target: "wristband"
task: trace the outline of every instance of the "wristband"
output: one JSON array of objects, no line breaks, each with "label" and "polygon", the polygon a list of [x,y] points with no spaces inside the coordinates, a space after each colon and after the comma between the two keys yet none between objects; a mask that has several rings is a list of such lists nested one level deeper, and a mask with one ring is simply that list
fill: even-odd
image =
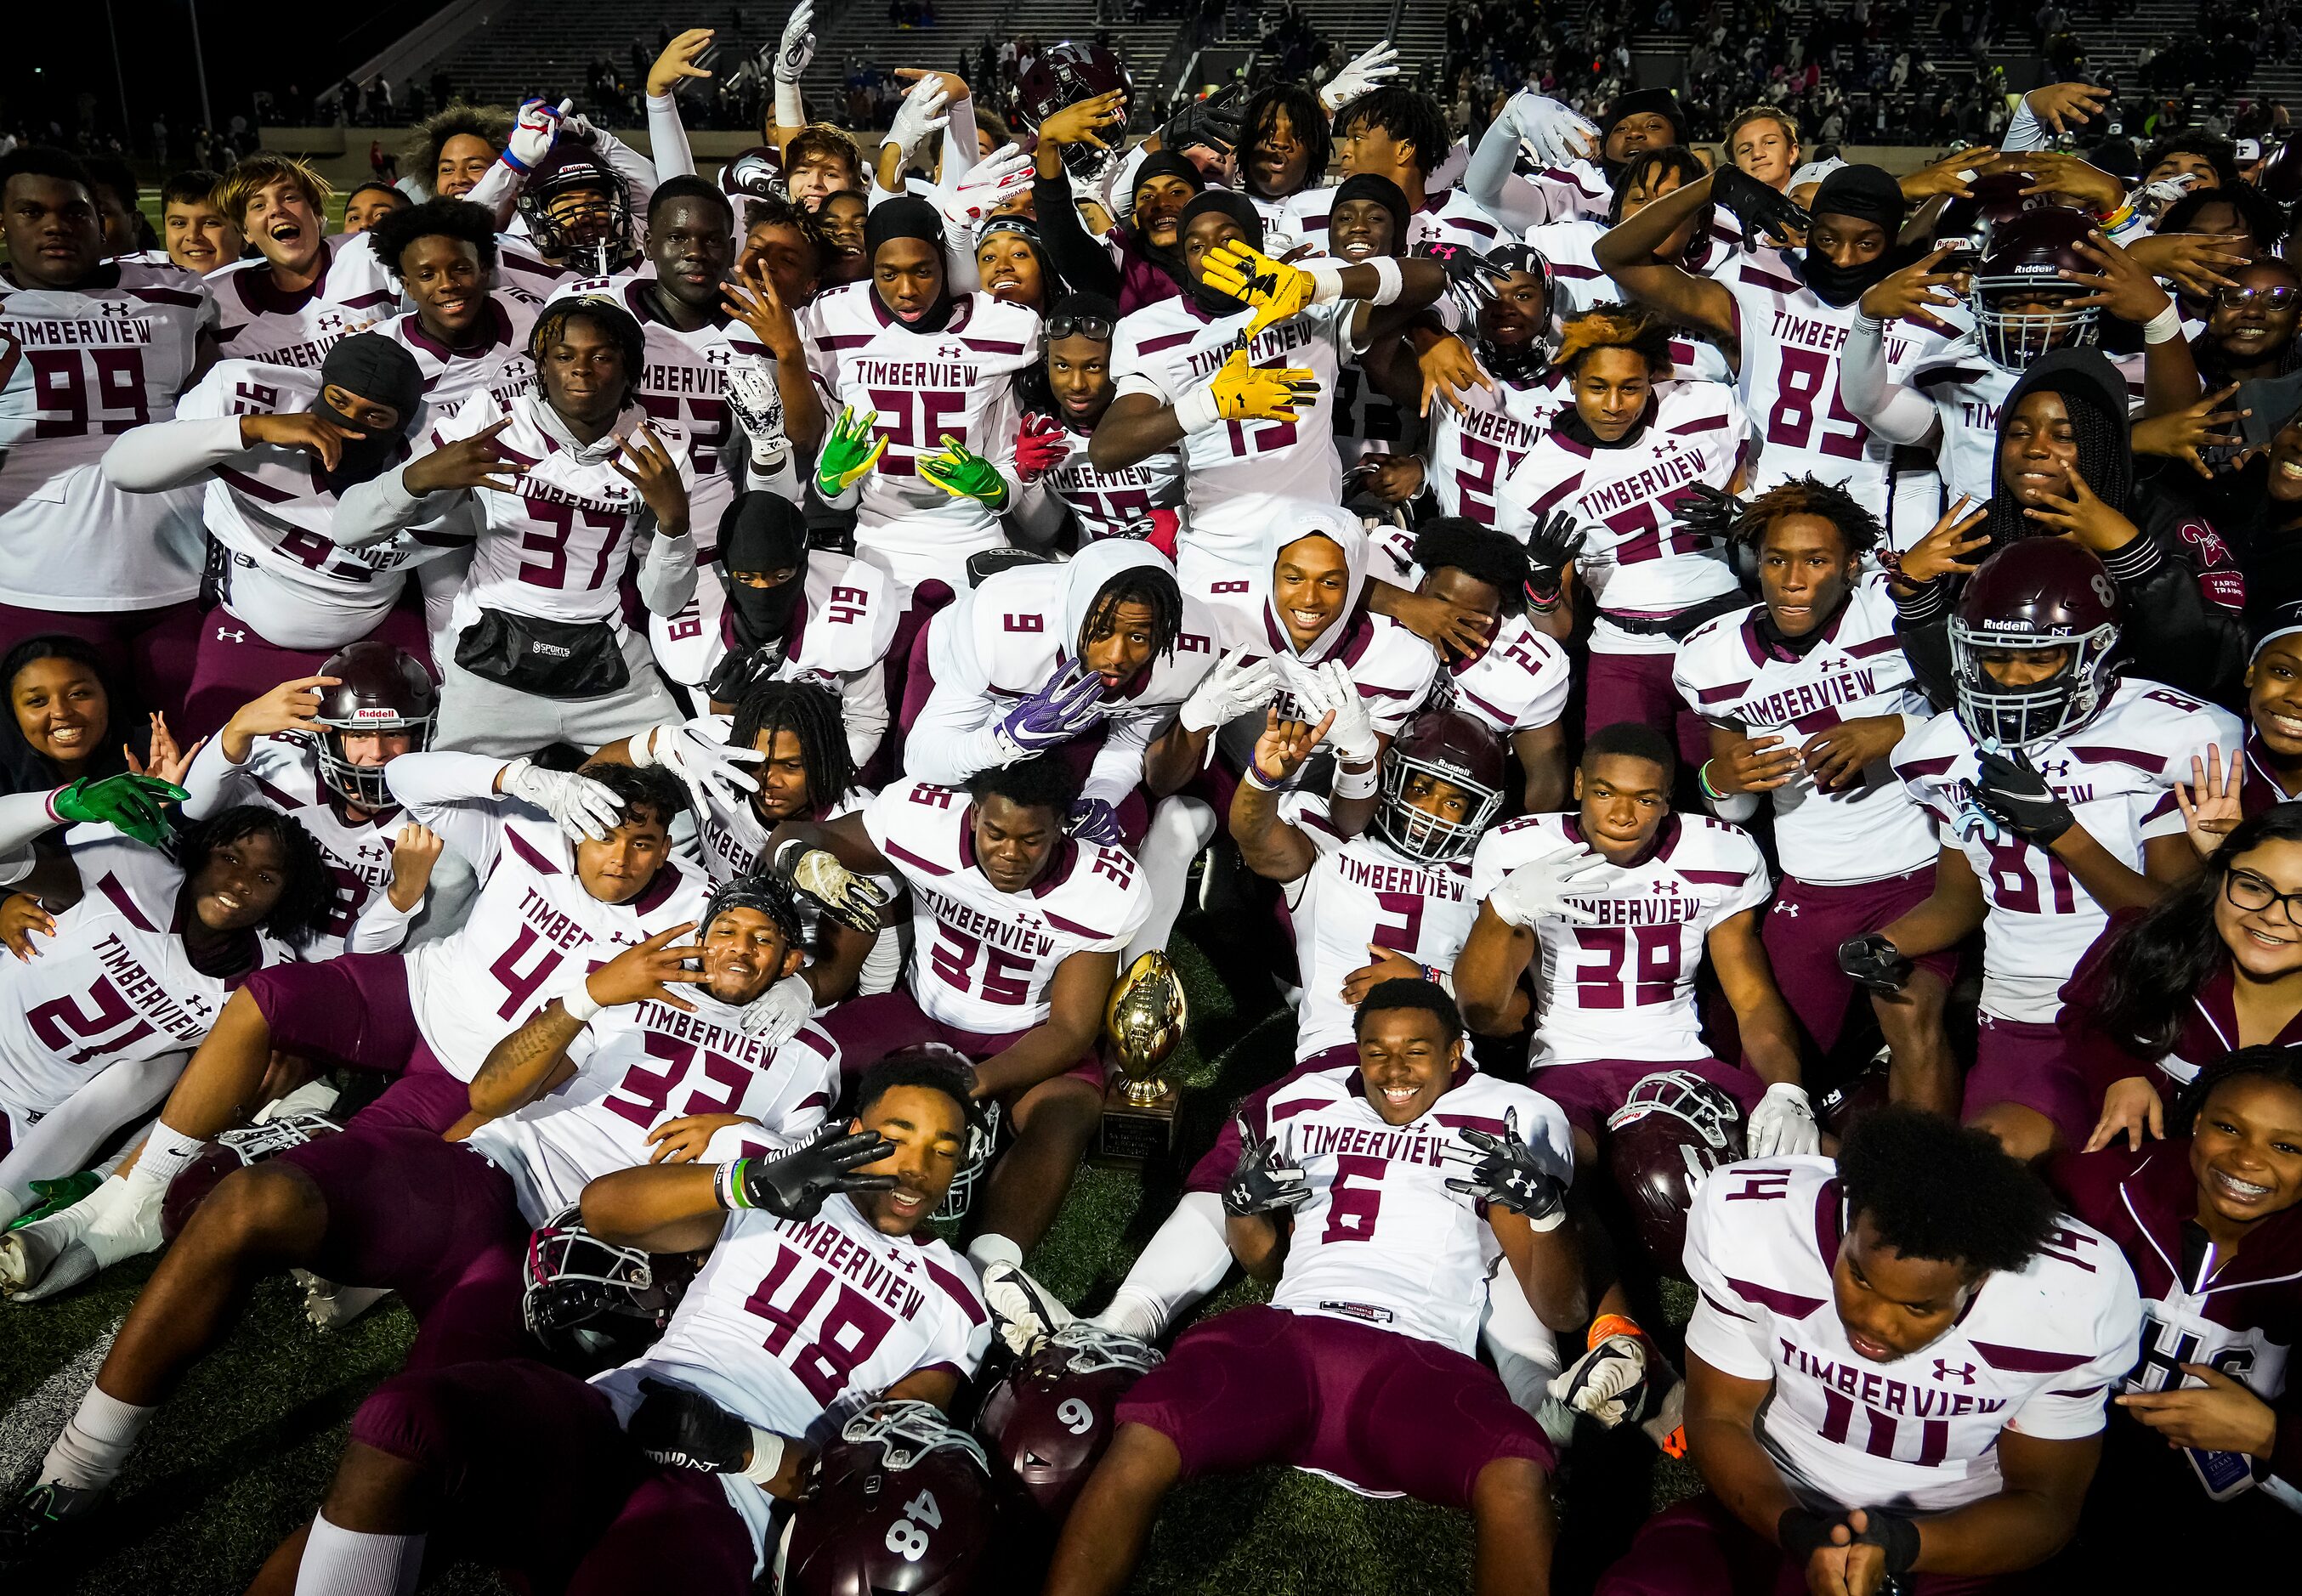
[{"label": "wristband", "polygon": [[1830,1544],[1830,1531],[1843,1520],[1800,1508],[1785,1509],[1778,1518],[1776,1533],[1778,1546],[1802,1568],[1815,1550]]},{"label": "wristband", "polygon": [[2143,338],[2146,345],[2163,344],[2179,337],[2181,330],[2181,316],[2178,307],[2170,301],[2167,307],[2143,323]]},{"label": "wristband", "polygon": [[1172,409],[1178,424],[1186,434],[1193,434],[1214,427],[1222,420],[1211,386],[1194,387],[1173,401]]},{"label": "wristband", "polygon": [[1626,1315],[1609,1313],[1599,1315],[1592,1323],[1586,1335],[1586,1349],[1594,1348],[1611,1337],[1618,1335],[1628,1336],[1642,1340],[1648,1340],[1642,1327]]},{"label": "wristband", "polygon": [[1243,782],[1259,791],[1271,792],[1278,790],[1278,785],[1284,777],[1267,779],[1264,777],[1257,765],[1251,758],[1242,776]]},{"label": "wristband", "polygon": [[1711,760],[1706,760],[1698,769],[1697,775],[1699,786],[1707,797],[1715,801],[1724,800],[1728,795],[1715,788],[1708,777],[1708,770]]},{"label": "wristband", "polygon": [[743,1211],[752,1207],[744,1192],[744,1179],[750,1160],[746,1156],[718,1166],[714,1175],[714,1196],[718,1207],[729,1211]]},{"label": "wristband", "polygon": [[1377,790],[1378,779],[1375,765],[1371,762],[1364,770],[1353,771],[1338,760],[1331,789],[1332,797],[1351,801],[1373,796]]},{"label": "wristband", "polygon": [[742,1476],[764,1488],[771,1483],[780,1472],[786,1445],[783,1436],[753,1426],[751,1430],[752,1444],[752,1459],[742,1472]]},{"label": "wristband", "polygon": [[2111,213],[2096,215],[2097,226],[2106,234],[2130,220],[2135,213],[2131,197],[2122,200]]},{"label": "wristband", "polygon": [[606,1006],[590,994],[587,979],[578,980],[559,996],[564,1013],[581,1023],[587,1023],[597,1016]]},{"label": "wristband", "polygon": [[1312,303],[1324,305],[1342,298],[1342,265],[1332,260],[1316,259],[1302,263],[1298,268],[1313,281]]},{"label": "wristband", "polygon": [[1379,283],[1374,292],[1367,297],[1366,303],[1379,307],[1395,303],[1403,290],[1403,275],[1399,261],[1390,256],[1380,256],[1363,263],[1375,271]]},{"label": "wristband", "polygon": [[1909,1573],[1914,1565],[1920,1550],[1919,1527],[1910,1519],[1895,1513],[1872,1508],[1865,1510],[1869,1526],[1855,1541],[1880,1547],[1889,1576],[1897,1579]]}]

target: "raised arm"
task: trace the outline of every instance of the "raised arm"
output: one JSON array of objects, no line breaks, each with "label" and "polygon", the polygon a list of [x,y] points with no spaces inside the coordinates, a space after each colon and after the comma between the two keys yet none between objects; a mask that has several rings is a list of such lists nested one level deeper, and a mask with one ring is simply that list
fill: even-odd
[{"label": "raised arm", "polygon": [[1603,234],[1594,245],[1594,262],[1631,297],[1656,308],[1685,325],[1726,340],[1737,332],[1734,296],[1722,283],[1656,259],[1657,252],[1678,228],[1708,203],[1715,176],[1684,186],[1651,202]]},{"label": "raised arm", "polygon": [[1281,788],[1315,751],[1333,720],[1330,713],[1315,726],[1298,721],[1281,721],[1275,705],[1266,708],[1264,730],[1257,741],[1248,767],[1234,794],[1227,824],[1249,869],[1261,877],[1287,883],[1305,877],[1317,860],[1317,849],[1300,827],[1283,819],[1277,811]]}]

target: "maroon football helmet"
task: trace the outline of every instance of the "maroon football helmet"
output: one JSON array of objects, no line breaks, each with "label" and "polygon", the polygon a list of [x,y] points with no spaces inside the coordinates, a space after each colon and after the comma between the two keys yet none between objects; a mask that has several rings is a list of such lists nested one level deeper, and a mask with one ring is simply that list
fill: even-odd
[{"label": "maroon football helmet", "polygon": [[393,802],[386,783],[383,765],[356,765],[346,755],[342,743],[345,735],[401,732],[412,734],[411,752],[428,748],[438,709],[438,688],[422,664],[390,643],[372,639],[355,643],[332,655],[322,664],[321,674],[339,677],[337,685],[323,690],[316,718],[328,728],[319,738],[317,758],[323,781],[343,799],[366,811],[379,810]]},{"label": "maroon football helmet", "polygon": [[[2091,720],[2114,689],[2120,674],[2113,658],[2120,636],[2116,587],[2096,554],[2060,537],[2025,538],[1988,555],[1962,588],[1949,624],[1958,716],[1971,738],[2017,750],[2058,736]],[[2052,676],[2029,686],[2008,687],[1987,673],[1981,654],[2006,650],[2067,652],[2067,662]]]},{"label": "maroon football helmet", "polygon": [[342,1128],[335,1120],[318,1113],[304,1113],[227,1132],[206,1144],[172,1179],[163,1197],[159,1225],[164,1239],[172,1242],[202,1201],[229,1175],[317,1138],[338,1133]]},{"label": "maroon football helmet", "polygon": [[1856,1121],[1890,1101],[1889,1076],[1886,1064],[1874,1061],[1820,1096],[1814,1103],[1817,1118],[1827,1133],[1843,1140]]},{"label": "maroon football helmet", "polygon": [[770,146],[750,147],[738,154],[721,167],[718,181],[722,192],[732,201],[765,198],[786,194],[781,152]]},{"label": "maroon football helmet", "polygon": [[1746,1156],[1741,1109],[1728,1092],[1690,1071],[1666,1071],[1642,1077],[1608,1120],[1607,1157],[1611,1180],[1629,1208],[1642,1246],[1657,1269],[1682,1276],[1687,1212],[1698,1187],[1712,1170]]},{"label": "maroon football helmet", "polygon": [[567,1368],[594,1372],[634,1357],[660,1337],[694,1275],[693,1261],[685,1255],[656,1255],[601,1240],[585,1229],[579,1204],[571,1204],[530,1234],[522,1305],[525,1329],[552,1359]]},{"label": "maroon football helmet", "polygon": [[605,277],[624,267],[637,252],[637,235],[627,184],[620,173],[587,142],[563,137],[530,173],[517,200],[517,209],[542,254],[588,277]]},{"label": "maroon football helmet", "polygon": [[[1014,109],[1035,128],[1054,113],[1086,99],[1116,90],[1133,96],[1132,79],[1115,52],[1099,43],[1063,40],[1041,50],[1029,70],[1021,77],[1014,90]],[[1091,182],[1101,177],[1125,152],[1115,139],[1110,150],[1100,150],[1088,144],[1066,146],[1061,153],[1065,166],[1071,175]]]},{"label": "maroon football helmet", "polygon": [[977,1421],[976,1431],[994,1456],[1003,1458],[1051,1523],[1059,1525],[1112,1438],[1116,1405],[1138,1378],[1161,1361],[1162,1354],[1141,1340],[1080,1320],[1054,1333],[990,1393]]},{"label": "maroon football helmet", "polygon": [[988,1588],[985,1576],[995,1541],[995,1494],[987,1459],[980,1444],[929,1403],[886,1400],[849,1419],[819,1457],[814,1483],[793,1519],[780,1551],[777,1589],[780,1596],[955,1596]]},{"label": "maroon football helmet", "polygon": [[[1384,755],[1382,800],[1373,826],[1382,839],[1404,854],[1424,862],[1443,862],[1470,853],[1502,803],[1506,760],[1495,732],[1464,711],[1427,710],[1407,722]],[[1407,802],[1417,774],[1460,787],[1469,801],[1464,818],[1456,821],[1424,811]]]},{"label": "maroon football helmet", "polygon": [[[2063,269],[2091,275],[2098,268],[2076,248],[2096,225],[2095,219],[2072,208],[2044,206],[2021,212],[1991,227],[1971,279],[1970,302],[1983,353],[1996,365],[2019,372],[2053,349],[2091,346],[2098,336],[2098,307],[2046,310],[2035,307],[2041,299],[2066,300],[2086,291],[2084,286],[2060,276]],[[2034,307],[2018,310],[2006,308],[2018,301]]]}]

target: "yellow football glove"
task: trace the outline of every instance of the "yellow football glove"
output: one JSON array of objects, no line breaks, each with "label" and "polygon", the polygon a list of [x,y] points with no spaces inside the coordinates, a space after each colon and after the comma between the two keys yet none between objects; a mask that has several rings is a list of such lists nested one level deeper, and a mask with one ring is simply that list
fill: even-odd
[{"label": "yellow football glove", "polygon": [[1301,313],[1314,303],[1317,281],[1311,273],[1267,256],[1240,241],[1232,239],[1219,245],[1206,256],[1201,267],[1202,280],[1209,287],[1255,307],[1256,315],[1245,334],[1250,340],[1272,324]]},{"label": "yellow football glove", "polygon": [[1269,368],[1249,365],[1245,349],[1235,351],[1209,380],[1217,417],[1226,421],[1248,420],[1298,420],[1298,407],[1307,406],[1315,400],[1321,391],[1314,372],[1308,368]]}]

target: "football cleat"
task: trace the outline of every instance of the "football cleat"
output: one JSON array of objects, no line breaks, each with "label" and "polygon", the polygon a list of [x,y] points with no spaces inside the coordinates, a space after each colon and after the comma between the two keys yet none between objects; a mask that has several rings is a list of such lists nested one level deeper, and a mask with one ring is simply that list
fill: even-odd
[{"label": "football cleat", "polygon": [[993,1263],[983,1273],[985,1300],[993,1314],[996,1332],[1018,1357],[1028,1357],[1051,1336],[1071,1323],[1074,1316],[1063,1304],[1019,1266],[1003,1263]]},{"label": "football cleat", "polygon": [[163,1244],[160,1219],[164,1192],[130,1197],[137,1189],[125,1178],[113,1177],[87,1199],[41,1224],[10,1235],[0,1255],[15,1251],[15,1244],[23,1244],[19,1258],[0,1256],[0,1284],[16,1302],[32,1302],[60,1295],[125,1259],[157,1250]]},{"label": "football cleat", "polygon": [[88,1516],[105,1494],[101,1490],[71,1488],[55,1481],[32,1485],[0,1509],[0,1571],[20,1569],[53,1554],[70,1537],[70,1526]]},{"label": "football cleat", "polygon": [[390,1294],[390,1289],[342,1286],[302,1270],[291,1270],[291,1275],[303,1290],[305,1315],[316,1329],[338,1330],[350,1323]]}]

